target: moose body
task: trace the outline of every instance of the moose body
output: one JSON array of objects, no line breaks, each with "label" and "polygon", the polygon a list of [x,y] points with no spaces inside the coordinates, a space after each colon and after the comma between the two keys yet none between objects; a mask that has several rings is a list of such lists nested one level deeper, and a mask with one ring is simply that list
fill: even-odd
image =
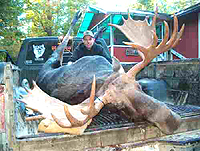
[{"label": "moose body", "polygon": [[52,62],[53,63],[45,66],[41,69],[39,73],[36,81],[38,86],[45,92],[51,96],[55,97],[63,101],[64,102],[71,104],[76,104],[80,103],[90,96],[91,86],[92,80],[94,75],[96,76],[97,90],[102,86],[106,79],[110,76],[113,71],[112,66],[104,57],[100,56],[86,56],[81,58],[72,64],[71,65],[67,65],[61,66],[58,68],[52,68],[52,64],[55,64]]},{"label": "moose body", "polygon": [[[35,83],[33,88],[28,95],[21,100],[26,103],[28,107],[41,113],[41,115],[34,119],[44,119],[49,121],[47,122],[43,123],[40,129],[45,132],[65,132],[73,134],[82,134],[84,130],[91,121],[92,118],[97,115],[102,108],[106,105],[111,104],[121,111],[125,116],[134,121],[145,120],[155,124],[163,133],[170,134],[177,130],[183,121],[180,116],[172,111],[162,102],[144,93],[141,89],[141,87],[136,79],[136,75],[154,58],[161,53],[165,52],[176,45],[180,39],[184,29],[184,24],[178,33],[178,21],[175,15],[174,18],[174,30],[170,39],[168,41],[169,35],[169,29],[168,24],[164,22],[166,31],[164,38],[157,47],[158,39],[155,32],[156,13],[150,26],[147,22],[147,19],[143,21],[135,21],[131,19],[129,14],[128,20],[124,20],[125,23],[121,26],[117,25],[110,25],[114,26],[123,32],[131,42],[125,43],[137,49],[139,54],[143,60],[134,66],[126,73],[116,58],[113,58],[113,62],[111,66],[105,59],[99,56],[85,57],[77,61],[71,66],[63,66],[56,68],[53,66],[60,61],[60,52],[62,52],[63,45],[66,45],[65,40],[53,54],[51,58],[47,61],[38,76],[37,81],[38,87]],[[84,92],[84,94],[80,104],[74,105],[70,105],[68,101],[73,102],[74,98],[81,98],[79,95],[80,92]],[[45,90],[49,95],[43,92],[41,89]],[[37,107],[37,100],[41,104]],[[141,37],[144,37],[145,41],[142,41]],[[91,90],[90,97],[89,95],[90,89]],[[97,80],[97,87],[96,84],[96,78]],[[81,130],[78,133],[77,130]],[[139,33],[141,36],[138,37]],[[33,118],[28,119],[33,120]]]}]

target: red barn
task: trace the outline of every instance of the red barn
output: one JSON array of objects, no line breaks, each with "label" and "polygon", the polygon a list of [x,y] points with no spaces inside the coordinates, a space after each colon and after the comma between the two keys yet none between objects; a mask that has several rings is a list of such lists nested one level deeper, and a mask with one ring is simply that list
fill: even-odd
[{"label": "red barn", "polygon": [[175,49],[178,52],[187,58],[200,58],[200,50],[199,46],[200,40],[200,3],[199,3],[195,5],[179,12],[175,13],[177,15],[180,24],[185,24],[185,30],[183,34],[182,39],[179,44]]}]

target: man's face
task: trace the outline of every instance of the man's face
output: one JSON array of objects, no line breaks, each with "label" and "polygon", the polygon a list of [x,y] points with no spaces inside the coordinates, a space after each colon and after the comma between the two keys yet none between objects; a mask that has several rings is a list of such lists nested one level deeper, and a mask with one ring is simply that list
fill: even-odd
[{"label": "man's face", "polygon": [[84,36],[83,41],[84,45],[88,48],[86,49],[91,49],[92,45],[93,47],[94,42],[94,38],[90,36]]}]

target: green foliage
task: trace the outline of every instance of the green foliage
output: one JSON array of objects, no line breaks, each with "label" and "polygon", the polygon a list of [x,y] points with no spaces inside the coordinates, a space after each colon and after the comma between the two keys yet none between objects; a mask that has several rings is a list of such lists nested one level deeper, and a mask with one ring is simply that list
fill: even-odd
[{"label": "green foliage", "polygon": [[196,4],[200,1],[198,0],[137,0],[132,6],[133,9],[146,10],[150,11],[154,11],[155,9],[155,5],[157,5],[159,9],[160,14],[161,13],[165,13],[172,14],[179,11]]},{"label": "green foliage", "polygon": [[6,60],[6,54],[4,53],[0,53],[0,62],[5,62]]},{"label": "green foliage", "polygon": [[[22,4],[20,0],[1,0],[0,3],[0,36],[5,38],[0,40],[0,49],[6,49],[11,55],[12,53],[12,57],[15,57],[19,50],[20,40],[23,36],[23,33],[19,30],[20,22],[18,18],[21,14],[23,11],[23,2]],[[13,46],[15,46],[15,49],[13,49]]]},{"label": "green foliage", "polygon": [[133,5],[133,6],[131,7],[136,8],[140,10],[146,10],[153,11],[154,9],[154,3],[151,3],[154,1],[150,0],[136,0],[138,1],[134,4]]},{"label": "green foliage", "polygon": [[180,11],[189,7],[198,3],[199,3],[199,0],[185,0],[177,1],[179,0],[174,0],[173,3],[173,8],[172,6],[173,10],[177,10],[172,12],[175,12]]},{"label": "green foliage", "polygon": [[[25,3],[27,7],[25,9],[26,15],[26,19],[29,25],[28,35],[31,37],[44,36],[57,36],[66,34],[70,26],[71,21],[74,15],[79,9],[84,8],[91,3],[91,0],[70,0],[66,1],[44,0],[37,0],[33,1],[29,0],[24,0],[24,4]],[[81,21],[80,20],[74,31],[74,34],[76,34]]]},{"label": "green foliage", "polygon": [[[70,0],[66,1],[62,0],[0,0],[0,37],[4,37],[4,39],[0,39],[0,49],[8,51],[11,55],[16,60],[18,52],[19,52],[22,41],[21,40],[26,37],[54,36],[65,35],[69,29],[72,18],[76,12],[80,9],[84,9],[90,4],[94,4],[94,0]],[[73,35],[77,33],[79,26],[82,20],[80,19],[74,30]]]}]

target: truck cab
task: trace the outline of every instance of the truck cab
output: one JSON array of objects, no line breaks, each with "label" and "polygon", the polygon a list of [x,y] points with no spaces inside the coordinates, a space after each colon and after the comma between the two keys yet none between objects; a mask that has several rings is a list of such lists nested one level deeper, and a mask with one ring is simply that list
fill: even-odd
[{"label": "truck cab", "polygon": [[[18,56],[16,64],[20,69],[21,70],[20,75],[20,84],[24,78],[28,79],[29,83],[33,83],[31,82],[36,79],[37,76],[39,71],[47,60],[48,59],[59,44],[61,42],[59,38],[57,37],[38,37],[34,38],[27,38],[24,40],[19,53]],[[82,40],[81,38],[75,37],[72,39],[70,39],[66,48],[63,55],[63,65],[67,64],[69,57],[71,57],[72,53],[72,52],[76,47]],[[109,54],[109,52],[108,48],[105,42],[102,38],[97,38],[96,42],[104,47]]]},{"label": "truck cab", "polygon": [[[24,78],[28,79],[29,83],[36,79],[37,76],[39,71],[50,56],[59,44],[59,40],[58,37],[38,37],[36,38],[27,38],[24,40],[19,53],[18,56],[16,64],[21,69],[20,78],[20,83]],[[67,59],[71,56],[71,52],[65,52],[64,54],[65,62],[67,62]]]}]

